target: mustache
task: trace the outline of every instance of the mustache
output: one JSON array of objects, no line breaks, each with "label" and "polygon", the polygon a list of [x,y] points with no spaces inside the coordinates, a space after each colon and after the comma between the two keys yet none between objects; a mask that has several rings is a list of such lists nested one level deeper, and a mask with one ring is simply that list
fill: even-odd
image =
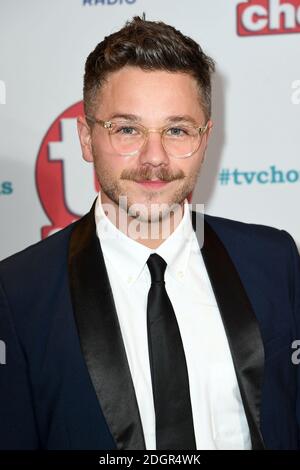
[{"label": "mustache", "polygon": [[179,179],[182,179],[186,176],[182,170],[178,170],[176,173],[172,173],[165,168],[162,168],[158,170],[154,170],[150,168],[145,168],[138,170],[124,170],[121,175],[120,179],[124,179],[138,182],[150,180],[155,179],[159,179],[159,180],[168,182]]}]

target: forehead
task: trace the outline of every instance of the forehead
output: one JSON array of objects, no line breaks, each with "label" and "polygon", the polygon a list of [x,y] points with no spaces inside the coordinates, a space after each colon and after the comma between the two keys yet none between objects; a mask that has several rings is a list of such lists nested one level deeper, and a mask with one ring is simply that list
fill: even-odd
[{"label": "forehead", "polygon": [[98,111],[105,114],[119,112],[136,114],[151,119],[163,118],[163,115],[188,114],[193,114],[194,119],[200,119],[204,116],[201,105],[198,84],[193,76],[180,72],[170,72],[158,70],[152,71],[145,71],[138,67],[127,66],[115,72],[108,74],[105,81],[98,94],[97,105]]}]

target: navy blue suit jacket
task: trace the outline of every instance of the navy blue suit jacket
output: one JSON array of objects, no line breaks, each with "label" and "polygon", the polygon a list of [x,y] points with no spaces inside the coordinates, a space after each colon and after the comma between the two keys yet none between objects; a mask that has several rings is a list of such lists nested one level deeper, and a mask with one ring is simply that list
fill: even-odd
[{"label": "navy blue suit jacket", "polygon": [[[139,411],[118,320],[111,288],[95,226],[93,205],[90,212],[79,220],[57,233],[0,262],[0,339],[6,343],[6,364],[0,365],[0,449],[146,449]],[[253,449],[299,449],[300,402],[299,395],[300,367],[292,362],[292,341],[300,338],[300,259],[295,243],[287,232],[260,225],[248,224],[221,218],[204,215],[204,244],[201,250],[221,314],[228,340],[251,435]],[[199,220],[199,214],[193,212],[193,224]]]}]

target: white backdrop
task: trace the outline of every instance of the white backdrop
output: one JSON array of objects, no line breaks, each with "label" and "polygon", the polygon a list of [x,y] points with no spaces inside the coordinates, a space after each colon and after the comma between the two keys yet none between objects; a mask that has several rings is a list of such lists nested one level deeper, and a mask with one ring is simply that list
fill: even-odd
[{"label": "white backdrop", "polygon": [[174,26],[200,43],[203,49],[216,60],[217,66],[213,86],[213,112],[214,130],[204,167],[193,196],[193,203],[205,203],[205,211],[211,214],[249,222],[261,223],[288,230],[300,245],[300,219],[298,206],[300,199],[299,131],[300,113],[300,0],[97,0],[15,0],[0,0],[0,209],[1,231],[0,258],[5,257],[39,240],[88,211],[96,194],[92,167],[82,160],[75,125],[75,116],[81,111],[82,83],[85,60],[89,52],[107,35],[123,26],[126,20],[144,12],[148,20],[162,20]]}]

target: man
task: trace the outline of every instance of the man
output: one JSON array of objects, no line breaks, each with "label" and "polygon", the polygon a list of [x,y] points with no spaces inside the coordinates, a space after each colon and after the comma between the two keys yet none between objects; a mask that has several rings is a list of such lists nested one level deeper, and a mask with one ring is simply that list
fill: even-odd
[{"label": "man", "polygon": [[[299,369],[292,361],[292,342],[299,337],[300,293],[300,260],[294,241],[288,233],[272,228],[205,215],[189,210],[188,199],[195,186],[211,131],[211,74],[215,65],[195,42],[167,24],[135,18],[119,31],[105,38],[87,58],[84,79],[85,116],[78,117],[78,130],[84,159],[94,164],[101,190],[89,213],[61,231],[0,263],[0,331],[7,348],[7,359],[0,372],[0,447],[7,449],[294,449],[299,448]],[[200,234],[204,225],[204,241]]]}]

